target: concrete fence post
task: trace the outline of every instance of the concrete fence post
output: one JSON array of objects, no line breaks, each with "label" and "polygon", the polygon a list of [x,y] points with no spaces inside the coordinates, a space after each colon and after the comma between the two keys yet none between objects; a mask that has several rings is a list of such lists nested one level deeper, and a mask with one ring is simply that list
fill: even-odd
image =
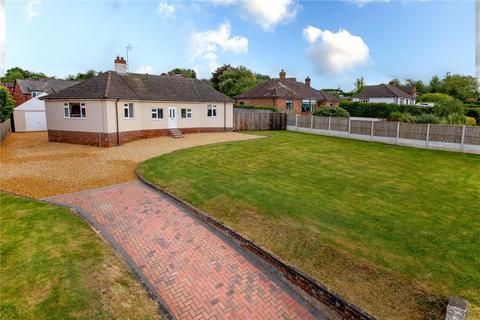
[{"label": "concrete fence post", "polygon": [[298,114],[296,114],[295,117],[295,126],[297,130],[298,128]]},{"label": "concrete fence post", "polygon": [[464,150],[465,136],[466,127],[464,124],[462,128],[461,144],[461,148],[462,152]]},{"label": "concrete fence post", "polygon": [[311,124],[310,128],[313,129],[314,116],[312,114],[311,119]]},{"label": "concrete fence post", "polygon": [[371,130],[370,135],[373,136],[374,134],[374,122],[372,119],[371,124]]},{"label": "concrete fence post", "polygon": [[431,125],[429,122],[427,125],[426,143],[427,147],[429,145],[430,135],[430,131]]},{"label": "concrete fence post", "polygon": [[396,142],[397,144],[399,143],[400,129],[400,122],[397,122],[396,138]]},{"label": "concrete fence post", "polygon": [[331,117],[328,117],[328,131],[332,130],[331,129]]},{"label": "concrete fence post", "polygon": [[349,119],[348,124],[348,132],[350,135],[351,131],[351,119],[350,117],[349,117],[348,121]]}]

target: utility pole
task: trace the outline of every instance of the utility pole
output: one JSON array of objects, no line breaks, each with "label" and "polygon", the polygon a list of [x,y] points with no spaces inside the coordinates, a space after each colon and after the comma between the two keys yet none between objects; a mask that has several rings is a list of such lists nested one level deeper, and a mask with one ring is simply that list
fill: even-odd
[{"label": "utility pole", "polygon": [[476,0],[476,32],[475,36],[476,40],[476,72],[477,82],[480,89],[480,0]]}]

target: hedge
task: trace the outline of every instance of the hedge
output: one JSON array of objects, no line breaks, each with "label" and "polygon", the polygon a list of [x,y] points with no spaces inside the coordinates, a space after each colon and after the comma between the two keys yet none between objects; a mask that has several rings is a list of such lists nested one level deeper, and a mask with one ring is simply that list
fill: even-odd
[{"label": "hedge", "polygon": [[337,107],[328,107],[324,108],[319,108],[314,114],[315,116],[330,117],[341,117],[348,118],[349,114],[345,109]]},{"label": "hedge", "polygon": [[368,103],[360,102],[342,101],[339,106],[347,111],[348,111],[351,117],[383,118],[387,118],[392,112],[408,113],[412,115],[419,115],[427,113],[433,113],[433,108],[418,107],[414,105],[401,105],[382,103]]},{"label": "hedge", "polygon": [[274,112],[279,112],[279,108],[278,110],[277,108],[272,106],[256,105],[237,104],[234,104],[234,108],[245,109],[255,109],[270,110]]}]

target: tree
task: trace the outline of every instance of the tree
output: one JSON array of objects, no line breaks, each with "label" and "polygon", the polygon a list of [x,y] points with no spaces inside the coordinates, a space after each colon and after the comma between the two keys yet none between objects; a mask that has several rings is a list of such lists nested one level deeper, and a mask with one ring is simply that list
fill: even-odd
[{"label": "tree", "polygon": [[220,82],[219,78],[224,72],[233,68],[230,64],[224,64],[223,66],[219,67],[213,72],[212,73],[212,77],[210,80],[211,83],[213,88],[217,90],[219,90],[219,82]]},{"label": "tree", "polygon": [[417,81],[412,79],[406,79],[405,82],[406,85],[411,86],[415,86],[417,94],[424,94],[428,92],[428,89],[426,85],[420,80]]},{"label": "tree", "polygon": [[458,99],[463,100],[470,98],[477,98],[479,94],[477,81],[475,77],[469,76],[457,75],[459,74],[451,75],[450,74],[443,79],[443,92],[444,92]]},{"label": "tree", "polygon": [[429,83],[429,92],[433,93],[442,92],[443,92],[442,82],[439,77],[435,75],[436,76],[433,76]]},{"label": "tree", "polygon": [[65,79],[70,80],[74,80],[81,81],[89,79],[99,74],[94,70],[89,70],[85,73],[78,73],[75,75],[70,75]]},{"label": "tree", "polygon": [[182,75],[186,78],[192,78],[196,79],[196,72],[192,69],[179,68],[175,68],[168,72],[169,75]]},{"label": "tree", "polygon": [[444,102],[454,101],[454,98],[446,94],[442,93],[425,93],[427,94],[423,94],[420,99],[423,102],[432,102],[436,104]]},{"label": "tree", "polygon": [[254,73],[254,75],[257,80],[257,82],[261,83],[262,82],[266,81],[270,79],[270,76],[268,75],[266,75],[258,73]]},{"label": "tree", "polygon": [[15,102],[11,95],[6,87],[0,86],[0,122],[2,122],[10,118],[11,115],[13,111],[14,105],[15,107]]},{"label": "tree", "polygon": [[357,93],[361,93],[364,89],[365,85],[365,82],[363,77],[359,77],[361,78],[357,78],[354,84],[355,88],[355,92]]},{"label": "tree", "polygon": [[389,82],[392,83],[393,83],[393,85],[398,87],[402,85],[400,80],[396,78],[394,79],[393,79]]},{"label": "tree", "polygon": [[230,68],[222,73],[218,78],[218,90],[222,93],[230,97],[233,97],[254,87],[259,83],[254,74],[250,70],[243,66],[238,66],[240,67]]},{"label": "tree", "polygon": [[7,70],[6,74],[2,77],[1,76],[0,81],[5,82],[12,82],[16,80],[17,79],[32,79],[36,80],[44,78],[49,78],[44,73],[40,73],[32,72],[28,70],[25,70],[19,67],[15,67]]}]

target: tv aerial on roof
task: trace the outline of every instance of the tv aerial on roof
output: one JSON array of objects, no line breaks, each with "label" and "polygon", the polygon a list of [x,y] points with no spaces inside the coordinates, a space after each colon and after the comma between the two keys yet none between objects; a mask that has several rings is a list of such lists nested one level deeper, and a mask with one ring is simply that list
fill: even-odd
[{"label": "tv aerial on roof", "polygon": [[126,47],[126,62],[127,60],[126,68],[128,72],[129,68],[129,52],[130,52],[134,49],[135,49],[139,50],[139,46],[133,46],[130,44],[129,43]]}]

